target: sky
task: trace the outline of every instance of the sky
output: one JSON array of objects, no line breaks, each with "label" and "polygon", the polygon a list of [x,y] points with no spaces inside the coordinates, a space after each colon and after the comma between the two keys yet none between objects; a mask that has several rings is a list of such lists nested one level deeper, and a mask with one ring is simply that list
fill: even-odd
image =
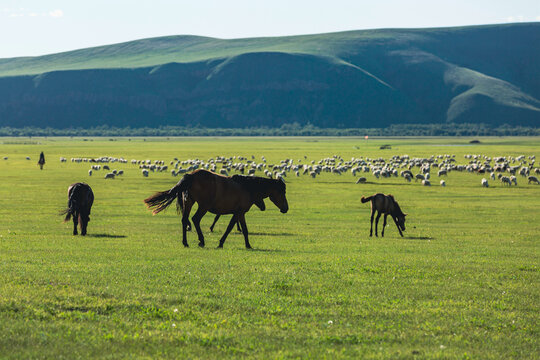
[{"label": "sky", "polygon": [[145,38],[172,35],[200,35],[227,39],[234,38],[293,35],[382,28],[422,28],[540,21],[540,0],[334,0],[328,1],[312,0],[92,0],[0,0],[0,58],[42,55]]}]

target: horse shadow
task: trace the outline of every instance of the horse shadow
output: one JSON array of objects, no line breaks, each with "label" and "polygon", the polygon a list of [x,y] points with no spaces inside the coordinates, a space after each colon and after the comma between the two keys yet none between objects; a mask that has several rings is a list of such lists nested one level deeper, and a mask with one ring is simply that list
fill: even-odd
[{"label": "horse shadow", "polygon": [[428,236],[406,236],[405,239],[418,240],[432,240],[435,238]]},{"label": "horse shadow", "polygon": [[99,234],[87,234],[87,237],[102,238],[125,238],[128,236],[122,235],[118,235],[101,233]]},{"label": "horse shadow", "polygon": [[295,236],[295,234],[289,233],[284,233],[286,232],[281,233],[277,233],[259,232],[249,232],[249,235],[266,236],[282,236],[286,237]]}]

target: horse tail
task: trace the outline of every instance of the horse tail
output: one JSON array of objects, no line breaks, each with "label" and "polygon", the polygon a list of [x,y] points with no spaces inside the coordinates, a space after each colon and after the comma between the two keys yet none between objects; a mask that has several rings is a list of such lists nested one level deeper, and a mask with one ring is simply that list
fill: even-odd
[{"label": "horse tail", "polygon": [[153,195],[146,199],[144,201],[147,207],[151,210],[154,215],[160,212],[168,207],[173,201],[179,197],[182,193],[190,188],[193,180],[191,174],[186,174],[174,187],[167,191],[157,192]]},{"label": "horse tail", "polygon": [[367,197],[362,196],[361,201],[363,203],[365,203],[372,200],[374,196],[370,196],[366,198]]},{"label": "horse tail", "polygon": [[76,194],[79,186],[81,185],[79,184],[75,184],[71,189],[70,187],[68,202],[68,207],[59,214],[61,215],[65,215],[64,222],[66,222],[70,220],[72,215],[74,217],[79,207]]}]

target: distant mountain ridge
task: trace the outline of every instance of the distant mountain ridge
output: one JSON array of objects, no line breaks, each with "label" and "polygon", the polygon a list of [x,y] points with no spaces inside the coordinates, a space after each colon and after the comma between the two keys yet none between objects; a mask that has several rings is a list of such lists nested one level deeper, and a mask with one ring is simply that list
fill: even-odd
[{"label": "distant mountain ridge", "polygon": [[364,128],[383,127],[394,124],[465,123],[538,127],[540,123],[540,45],[540,23],[512,24],[430,29],[385,29],[298,36],[226,40],[193,36],[173,36],[141,40],[36,57],[0,59],[0,126],[21,127],[27,126],[60,128],[73,127],[89,128],[104,125],[120,127],[155,127],[166,125],[240,128],[249,127],[277,127],[289,123],[337,128],[352,127]]}]

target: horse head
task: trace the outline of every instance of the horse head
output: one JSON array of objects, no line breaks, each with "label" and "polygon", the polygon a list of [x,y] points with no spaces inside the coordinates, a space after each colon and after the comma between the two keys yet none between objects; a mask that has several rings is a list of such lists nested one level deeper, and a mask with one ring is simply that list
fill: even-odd
[{"label": "horse head", "polygon": [[288,209],[288,203],[286,197],[286,187],[284,181],[281,179],[276,180],[276,186],[274,186],[270,192],[269,197],[272,202],[279,208],[281,213],[287,213]]}]

